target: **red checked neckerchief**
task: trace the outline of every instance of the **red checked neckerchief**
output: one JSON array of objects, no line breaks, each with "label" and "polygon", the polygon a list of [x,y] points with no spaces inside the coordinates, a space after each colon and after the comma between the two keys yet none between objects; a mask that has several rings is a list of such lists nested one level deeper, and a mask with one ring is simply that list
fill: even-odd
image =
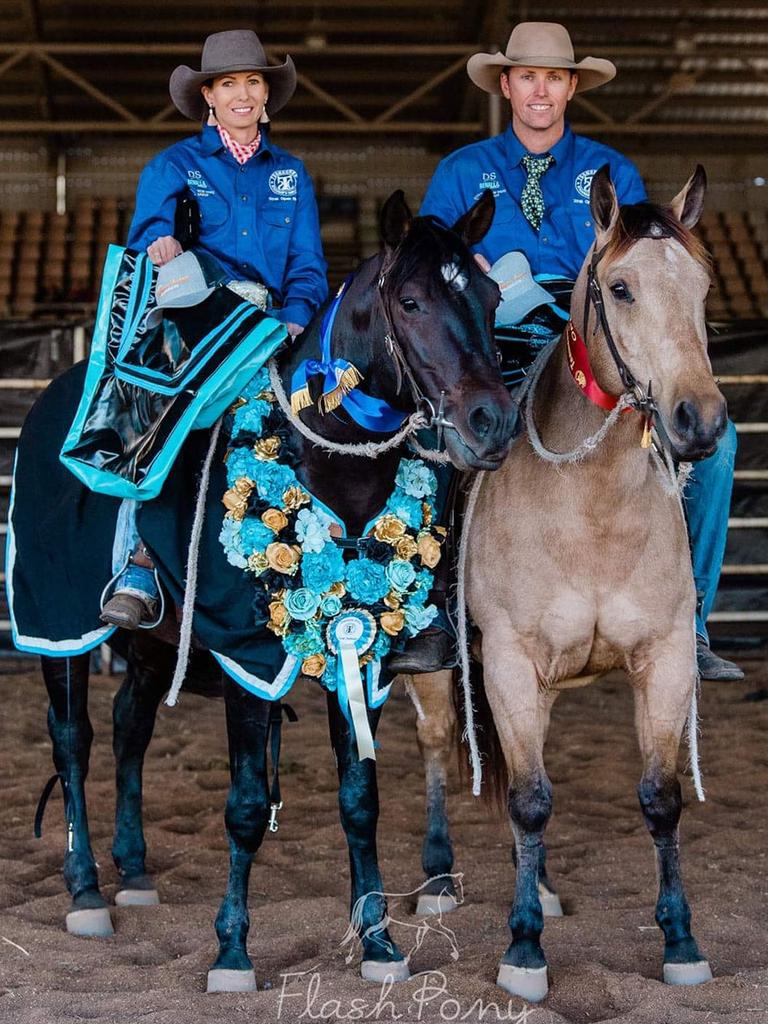
[{"label": "red checked neckerchief", "polygon": [[226,129],[219,124],[216,126],[222,142],[240,165],[245,164],[259,149],[261,139],[260,130],[257,134],[255,139],[250,143],[246,144],[242,144],[233,139]]}]

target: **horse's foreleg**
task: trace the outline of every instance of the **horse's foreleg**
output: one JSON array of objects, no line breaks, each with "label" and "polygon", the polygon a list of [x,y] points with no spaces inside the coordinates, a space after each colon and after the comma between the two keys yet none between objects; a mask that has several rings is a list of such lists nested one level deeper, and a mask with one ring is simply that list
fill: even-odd
[{"label": "horse's foreleg", "polygon": [[412,676],[411,682],[424,715],[417,718],[417,738],[424,765],[426,782],[426,832],[422,849],[422,866],[428,881],[420,893],[416,910],[417,915],[443,913],[457,908],[456,889],[451,875],[454,861],[446,809],[447,780],[449,759],[455,746],[457,718],[453,700],[452,672],[446,671],[431,674]]},{"label": "horse's foreleg", "polygon": [[103,936],[112,934],[113,930],[106,902],[99,890],[97,869],[90,842],[85,792],[93,730],[87,712],[89,657],[88,653],[69,658],[41,657],[42,672],[49,697],[48,726],[53,746],[54,764],[63,784],[67,841],[63,872],[65,882],[72,899],[72,905],[66,919],[67,930],[74,934],[89,936]]},{"label": "horse's foreleg", "polygon": [[[680,869],[678,828],[682,805],[681,789],[677,774],[677,760],[680,738],[689,711],[694,682],[695,663],[692,636],[686,631],[675,645],[650,658],[651,668],[633,680],[635,691],[636,724],[643,762],[643,772],[638,791],[642,811],[656,849],[659,880],[659,890],[655,917],[665,937],[663,977],[668,984],[697,984],[712,978],[710,966],[700,952],[691,932],[691,914],[684,890]],[[675,657],[677,650],[690,651],[690,657]]]},{"label": "horse's foreleg", "polygon": [[[341,823],[348,843],[351,881],[351,915],[352,925],[360,937],[362,948],[361,976],[366,980],[381,981],[389,975],[394,981],[407,980],[409,973],[407,962],[391,938],[387,928],[387,905],[383,894],[376,847],[376,836],[379,808],[375,761],[369,759],[359,760],[355,738],[334,694],[328,694],[328,711],[331,741],[336,758],[339,781],[339,802]],[[380,709],[368,711],[369,722],[374,736],[380,715]]]},{"label": "horse's foreleg", "polygon": [[175,650],[170,646],[140,633],[132,639],[126,676],[113,701],[113,748],[116,764],[116,803],[115,826],[112,850],[113,858],[121,877],[121,887],[115,898],[118,905],[136,904],[146,905],[160,902],[153,881],[146,873],[145,861],[146,849],[142,818],[142,776],[144,757],[153,732],[158,705],[163,694],[170,686]]},{"label": "horse's foreleg", "polygon": [[551,700],[540,694],[534,666],[522,654],[515,657],[513,643],[505,644],[501,633],[490,641],[485,633],[483,659],[486,691],[510,776],[508,807],[515,844],[516,875],[514,900],[509,918],[512,941],[501,961],[497,981],[502,988],[531,1002],[542,1000],[548,991],[546,959],[540,943],[543,926],[543,915],[539,892],[539,881],[543,852],[543,837],[552,810],[552,789],[544,768],[542,752]]},{"label": "horse's foreleg", "polygon": [[245,947],[250,924],[247,903],[249,875],[253,858],[261,844],[269,821],[269,795],[266,756],[270,711],[270,703],[251,694],[230,679],[225,677],[224,688],[229,748],[231,782],[226,808],[225,819],[230,851],[230,859],[227,889],[215,922],[219,946],[217,959],[208,973],[207,992],[234,991],[252,991],[256,989],[255,972]]}]

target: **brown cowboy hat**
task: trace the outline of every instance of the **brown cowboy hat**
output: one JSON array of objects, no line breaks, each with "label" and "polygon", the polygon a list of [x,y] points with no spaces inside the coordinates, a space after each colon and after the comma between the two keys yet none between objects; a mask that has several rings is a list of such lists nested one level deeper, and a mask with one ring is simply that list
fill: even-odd
[{"label": "brown cowboy hat", "polygon": [[616,67],[612,62],[599,58],[586,57],[579,62],[575,62],[573,46],[567,29],[560,24],[545,22],[524,22],[516,25],[509,38],[505,53],[477,53],[470,57],[467,66],[467,72],[472,82],[488,93],[500,94],[499,75],[500,69],[508,67],[547,67],[568,69],[578,72],[577,92],[582,92],[599,86],[611,80],[616,75]]},{"label": "brown cowboy hat", "polygon": [[280,65],[270,65],[258,36],[252,30],[230,30],[212,34],[207,37],[203,46],[200,72],[185,65],[179,66],[172,72],[169,83],[169,90],[172,101],[182,114],[195,121],[200,121],[206,112],[206,105],[200,90],[204,83],[222,74],[239,71],[258,71],[268,81],[269,93],[265,111],[270,116],[277,113],[291,98],[296,88],[296,71],[291,57],[287,55],[284,63]]}]

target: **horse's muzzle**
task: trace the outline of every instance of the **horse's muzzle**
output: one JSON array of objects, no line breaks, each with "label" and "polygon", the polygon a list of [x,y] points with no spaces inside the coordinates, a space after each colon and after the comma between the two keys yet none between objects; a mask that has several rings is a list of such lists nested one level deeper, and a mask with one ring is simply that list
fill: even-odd
[{"label": "horse's muzzle", "polygon": [[722,396],[718,396],[718,400],[703,403],[690,398],[681,399],[675,405],[672,411],[669,435],[675,450],[675,456],[683,461],[696,461],[712,455],[727,426],[727,406]]},{"label": "horse's muzzle", "polygon": [[519,409],[503,386],[481,392],[473,392],[466,402],[452,402],[448,416],[455,428],[445,433],[445,445],[452,460],[460,469],[491,470],[499,468],[520,431]]}]

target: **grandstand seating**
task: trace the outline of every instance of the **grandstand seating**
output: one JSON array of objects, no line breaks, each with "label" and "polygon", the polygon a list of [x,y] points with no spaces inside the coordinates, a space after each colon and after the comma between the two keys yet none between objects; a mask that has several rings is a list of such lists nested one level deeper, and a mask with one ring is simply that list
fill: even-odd
[{"label": "grandstand seating", "polygon": [[697,229],[713,260],[713,285],[708,304],[708,316],[714,321],[761,318],[768,317],[768,213],[764,211],[725,211],[705,213]]},{"label": "grandstand seating", "polygon": [[[96,300],[104,257],[109,243],[122,243],[125,239],[132,214],[132,204],[114,197],[80,197],[71,213],[61,215],[46,211],[0,211],[0,317],[26,318],[58,312],[69,307],[92,307]],[[334,217],[323,222],[322,232],[332,288],[341,282],[360,259],[357,225],[353,219]]]}]

